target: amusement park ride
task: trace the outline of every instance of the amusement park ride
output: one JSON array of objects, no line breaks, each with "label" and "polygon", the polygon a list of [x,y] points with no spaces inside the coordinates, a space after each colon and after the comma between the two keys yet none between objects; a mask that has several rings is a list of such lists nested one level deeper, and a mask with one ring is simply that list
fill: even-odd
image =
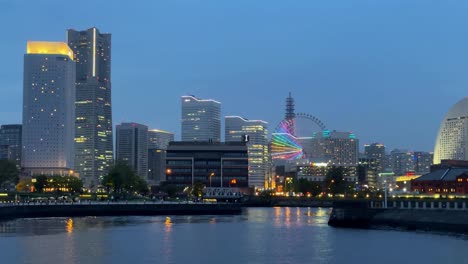
[{"label": "amusement park ride", "polygon": [[271,138],[271,154],[273,160],[288,160],[301,159],[309,157],[311,139],[315,138],[316,133],[323,133],[326,129],[325,124],[319,119],[311,114],[303,113],[295,113],[295,108],[294,99],[289,92],[289,95],[286,100],[286,112],[285,117],[276,127]]}]

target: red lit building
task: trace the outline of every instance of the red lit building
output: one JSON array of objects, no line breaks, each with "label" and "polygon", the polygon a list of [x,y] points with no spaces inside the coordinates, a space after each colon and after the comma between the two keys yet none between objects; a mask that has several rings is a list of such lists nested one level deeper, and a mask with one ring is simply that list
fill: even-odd
[{"label": "red lit building", "polygon": [[431,172],[411,181],[411,190],[415,192],[431,194],[468,194],[468,161],[452,161],[448,160],[441,163],[441,164],[433,167]]}]

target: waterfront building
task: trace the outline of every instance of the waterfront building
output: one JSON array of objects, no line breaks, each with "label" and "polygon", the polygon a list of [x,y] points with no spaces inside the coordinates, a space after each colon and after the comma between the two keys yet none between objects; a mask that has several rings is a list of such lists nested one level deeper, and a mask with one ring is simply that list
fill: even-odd
[{"label": "waterfront building", "polygon": [[210,141],[219,142],[221,138],[221,122],[220,117],[221,113],[221,103],[211,99],[200,99],[193,96],[181,96],[182,116],[181,129],[182,141]]},{"label": "waterfront building", "polygon": [[195,142],[171,142],[168,147],[166,157],[166,182],[181,187],[190,187],[198,181],[208,187],[226,187],[247,189],[248,185],[248,150],[246,142],[227,142],[223,143],[217,142]]},{"label": "waterfront building", "polygon": [[464,194],[468,194],[468,161],[456,160],[444,160],[437,165],[432,167],[431,172],[411,181],[411,188],[412,192],[431,194],[459,195]]},{"label": "waterfront building", "polygon": [[237,116],[225,116],[225,142],[240,142],[247,138],[247,142],[249,162],[249,186],[251,187],[263,189],[265,186],[266,178],[268,170],[268,159],[269,155],[268,148],[268,137],[267,122],[260,120],[250,120]]},{"label": "waterfront building", "polygon": [[22,134],[22,124],[11,124],[7,125],[0,125],[0,149],[4,150],[0,152],[0,159],[7,159],[12,161],[16,163],[18,167],[21,165],[21,156],[22,140],[21,142]]},{"label": "waterfront building", "polygon": [[73,174],[75,153],[74,139],[75,133],[75,78],[76,73],[73,52],[65,42],[43,42],[29,41],[27,45],[27,51],[24,57],[23,110],[21,163],[25,173],[29,175],[43,174],[48,175],[68,175]]},{"label": "waterfront building", "polygon": [[314,138],[313,143],[313,160],[323,161],[331,165],[348,167],[349,166],[356,166],[358,163],[358,147],[359,141],[353,133],[347,132],[341,132],[326,130],[318,133],[314,133],[313,138]]},{"label": "waterfront building", "polygon": [[134,170],[137,175],[141,177],[146,181],[148,180],[148,127],[145,125],[134,123],[123,123],[116,126],[116,160],[124,162]]},{"label": "waterfront building", "polygon": [[468,97],[465,97],[454,105],[447,113],[441,123],[435,143],[433,164],[440,164],[442,160],[468,160]]},{"label": "waterfront building", "polygon": [[75,161],[75,170],[78,172],[86,187],[94,189],[100,182],[103,176],[107,174],[109,168],[113,163],[113,133],[111,101],[111,34],[104,33],[100,33],[98,29],[94,27],[81,31],[70,29],[67,32],[67,41],[69,46],[73,51],[75,55],[76,67],[76,125],[75,146],[76,150]]},{"label": "waterfront building", "polygon": [[386,153],[385,152],[385,145],[380,143],[374,143],[370,144],[365,144],[364,147],[364,153],[367,158],[371,159],[375,159],[376,163],[376,169],[378,173],[383,172],[385,168]]}]

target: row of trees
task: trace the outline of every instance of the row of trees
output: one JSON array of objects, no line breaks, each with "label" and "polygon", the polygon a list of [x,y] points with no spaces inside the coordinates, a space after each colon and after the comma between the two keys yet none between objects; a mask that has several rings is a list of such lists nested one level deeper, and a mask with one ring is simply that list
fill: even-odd
[{"label": "row of trees", "polygon": [[[4,189],[12,185],[16,185],[17,191],[24,192],[29,192],[32,188],[37,192],[44,192],[45,190],[49,191],[77,193],[81,192],[83,185],[82,181],[76,177],[68,177],[39,175],[33,179],[24,179],[19,182],[19,170],[14,162],[7,160],[0,160],[0,186]],[[124,162],[117,162],[110,170],[109,172],[102,181],[102,185],[106,187],[108,192],[112,191],[116,193],[135,193],[146,194],[149,190],[148,186],[145,180],[140,177]]]},{"label": "row of trees", "polygon": [[346,181],[345,176],[347,173],[347,169],[343,167],[333,167],[328,170],[325,181],[321,182],[311,181],[303,178],[299,179],[287,178],[284,184],[284,190],[287,192],[294,192],[309,193],[313,196],[316,196],[323,192],[325,192],[333,195],[336,194],[344,194],[345,196],[353,194],[357,191],[354,182],[350,182]]}]

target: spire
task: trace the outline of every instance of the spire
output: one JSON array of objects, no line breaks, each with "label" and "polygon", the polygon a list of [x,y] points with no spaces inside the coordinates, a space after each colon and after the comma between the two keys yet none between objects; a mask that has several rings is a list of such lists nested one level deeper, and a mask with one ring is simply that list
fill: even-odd
[{"label": "spire", "polygon": [[295,118],[295,111],[294,106],[295,108],[294,99],[291,94],[291,92],[289,92],[289,96],[286,99],[286,109],[285,120],[290,120]]}]

